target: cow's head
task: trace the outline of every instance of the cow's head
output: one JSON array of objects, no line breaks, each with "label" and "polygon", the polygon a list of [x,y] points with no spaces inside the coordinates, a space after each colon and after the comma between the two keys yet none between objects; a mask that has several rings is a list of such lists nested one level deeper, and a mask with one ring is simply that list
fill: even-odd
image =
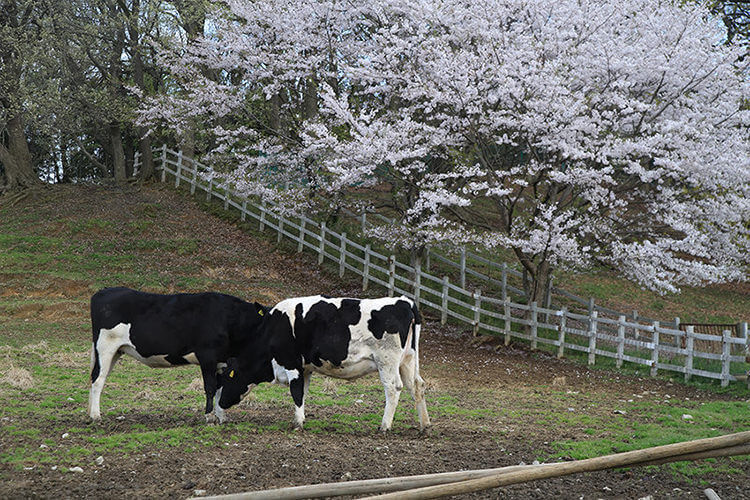
[{"label": "cow's head", "polygon": [[223,371],[219,376],[221,380],[221,396],[219,401],[219,405],[222,409],[226,409],[240,402],[243,397],[248,393],[252,383],[250,369],[241,366],[237,358],[233,357],[227,360],[227,365]]}]

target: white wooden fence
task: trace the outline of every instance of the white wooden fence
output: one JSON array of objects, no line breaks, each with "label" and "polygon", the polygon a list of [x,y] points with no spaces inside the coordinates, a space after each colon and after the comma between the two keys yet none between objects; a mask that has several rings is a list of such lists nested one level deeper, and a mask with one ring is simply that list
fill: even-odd
[{"label": "white wooden fence", "polygon": [[[592,300],[586,301],[588,308],[580,313],[563,308],[540,307],[536,302],[525,304],[513,302],[508,292],[524,292],[507,284],[507,275],[518,272],[475,255],[471,257],[499,267],[502,273],[500,281],[466,267],[466,252],[462,251],[459,263],[434,252],[428,254],[434,259],[460,270],[459,284],[451,283],[448,276],[435,276],[419,265],[411,266],[398,260],[397,255],[380,253],[367,244],[362,244],[308,217],[286,217],[274,211],[273,205],[246,199],[218,180],[206,181],[201,174],[207,167],[164,146],[157,150],[157,168],[162,182],[173,181],[176,188],[186,183],[192,195],[198,190],[205,191],[206,199],[217,198],[223,201],[225,211],[231,207],[238,210],[243,221],[249,217],[257,221],[261,231],[267,228],[277,232],[279,242],[285,237],[297,243],[297,252],[307,249],[317,254],[319,265],[328,260],[337,265],[341,276],[348,270],[362,277],[362,287],[365,291],[372,283],[384,287],[390,296],[401,294],[414,298],[419,305],[439,312],[443,324],[451,317],[472,326],[474,334],[488,333],[502,336],[507,346],[513,338],[526,340],[536,349],[541,343],[554,347],[558,357],[563,357],[567,349],[587,354],[589,366],[608,357],[618,367],[627,362],[645,366],[652,377],[660,370],[682,373],[686,381],[695,376],[718,379],[724,387],[731,381],[746,379],[745,373],[750,367],[750,339],[746,322],[738,325],[739,336],[733,336],[729,329],[721,335],[698,334],[690,325],[683,331],[679,329],[678,320],[664,324],[654,320],[645,325],[642,317],[632,317],[609,309],[595,307]],[[500,298],[484,295],[481,289],[467,290],[467,275],[494,281],[500,288]],[[697,346],[708,346],[705,351],[698,350]]]}]

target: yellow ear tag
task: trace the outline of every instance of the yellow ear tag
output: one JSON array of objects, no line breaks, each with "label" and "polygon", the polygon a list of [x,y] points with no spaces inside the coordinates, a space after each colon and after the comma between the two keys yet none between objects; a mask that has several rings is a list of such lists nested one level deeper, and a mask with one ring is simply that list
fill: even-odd
[{"label": "yellow ear tag", "polygon": [[229,377],[232,378],[234,377],[234,370],[231,370],[229,374]]},{"label": "yellow ear tag", "polygon": [[258,310],[258,314],[261,316],[265,315],[264,314],[263,310],[261,309],[262,310]]}]

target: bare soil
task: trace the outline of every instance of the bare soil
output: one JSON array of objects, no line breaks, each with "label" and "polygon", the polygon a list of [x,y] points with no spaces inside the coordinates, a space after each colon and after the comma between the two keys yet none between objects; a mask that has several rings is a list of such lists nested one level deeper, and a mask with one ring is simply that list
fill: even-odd
[{"label": "bare soil", "polygon": [[[564,439],[587,440],[585,429],[561,423],[542,425],[539,420],[554,410],[545,401],[559,398],[561,389],[576,395],[574,409],[605,419],[627,399],[637,396],[646,401],[674,400],[711,401],[728,397],[662,380],[644,379],[601,370],[590,370],[580,364],[514,346],[495,349],[493,342],[474,346],[469,331],[452,325],[442,326],[428,312],[421,345],[423,375],[432,393],[446,393],[456,398],[456,406],[464,409],[535,408],[512,417],[472,419],[459,415],[433,415],[433,429],[421,436],[410,421],[386,435],[373,430],[352,434],[281,431],[252,434],[195,452],[174,448],[149,453],[108,455],[102,465],[92,464],[79,473],[65,472],[40,465],[24,471],[0,463],[0,498],[184,498],[203,493],[211,495],[304,484],[506,466],[532,462],[536,457],[556,454],[550,443]],[[264,288],[267,276],[282,282],[292,294],[313,293],[360,295],[357,284],[322,272],[311,257],[281,251],[269,240],[253,238],[230,223],[208,215],[188,199],[161,187],[121,188],[88,187],[59,190],[50,201],[33,200],[34,209],[49,211],[50,228],[97,206],[96,217],[113,220],[145,202],[158,203],[170,225],[161,222],[152,229],[165,235],[182,234],[193,237],[199,233],[204,273],[215,273],[218,290],[231,289],[270,300],[280,293],[276,288]],[[724,499],[750,498],[750,461],[733,462],[733,466],[743,469],[744,477],[713,474],[689,481],[664,466],[603,471],[517,485],[465,496],[475,498],[545,499],[550,498],[703,498],[703,489],[710,486]],[[83,303],[80,307],[43,306],[32,310],[16,310],[14,314],[31,317],[52,312],[79,324],[86,321],[86,301],[91,288],[76,281],[51,279],[46,284],[24,286],[23,277],[0,274],[9,284],[0,294],[71,298]],[[292,405],[247,405],[230,413],[234,421],[250,420],[259,423],[292,422]],[[186,425],[166,412],[132,411],[127,414],[130,426],[135,421],[150,429],[177,424]],[[169,270],[180,268],[179,256],[155,256],[156,265],[165,265],[165,281],[169,284]],[[325,419],[333,410],[310,401],[307,407],[308,418]],[[72,427],[91,425],[63,407],[58,418]],[[0,426],[0,448],[16,446]],[[197,429],[206,425],[198,409],[189,423]],[[110,421],[99,424],[114,433],[122,422]],[[256,263],[248,266],[241,256],[252,254]],[[404,394],[399,408],[412,404]],[[352,414],[371,409],[351,408]],[[39,441],[27,439],[29,447]]]}]

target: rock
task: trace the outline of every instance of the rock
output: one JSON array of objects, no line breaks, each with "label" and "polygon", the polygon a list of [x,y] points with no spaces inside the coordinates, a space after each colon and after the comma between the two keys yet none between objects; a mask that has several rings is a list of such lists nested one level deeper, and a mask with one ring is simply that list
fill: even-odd
[{"label": "rock", "polygon": [[98,456],[95,460],[96,465],[97,465],[101,466],[104,462],[104,457],[102,456]]},{"label": "rock", "polygon": [[613,413],[615,414],[619,414],[623,415],[627,413],[623,410],[614,410]]},{"label": "rock", "polygon": [[693,420],[693,416],[689,414],[683,414],[682,417],[683,420]]},{"label": "rock", "polygon": [[48,449],[49,447],[49,446],[45,444],[42,444],[38,447],[41,449]]},{"label": "rock", "polygon": [[69,472],[82,473],[83,471],[84,470],[80,467],[76,466],[77,467],[73,467],[69,468]]},{"label": "rock", "polygon": [[70,435],[70,434],[66,432],[67,433],[62,434],[62,438],[64,439],[69,437]]},{"label": "rock", "polygon": [[197,496],[201,496],[206,494],[206,490],[202,489],[195,489],[194,491],[194,495]]}]

